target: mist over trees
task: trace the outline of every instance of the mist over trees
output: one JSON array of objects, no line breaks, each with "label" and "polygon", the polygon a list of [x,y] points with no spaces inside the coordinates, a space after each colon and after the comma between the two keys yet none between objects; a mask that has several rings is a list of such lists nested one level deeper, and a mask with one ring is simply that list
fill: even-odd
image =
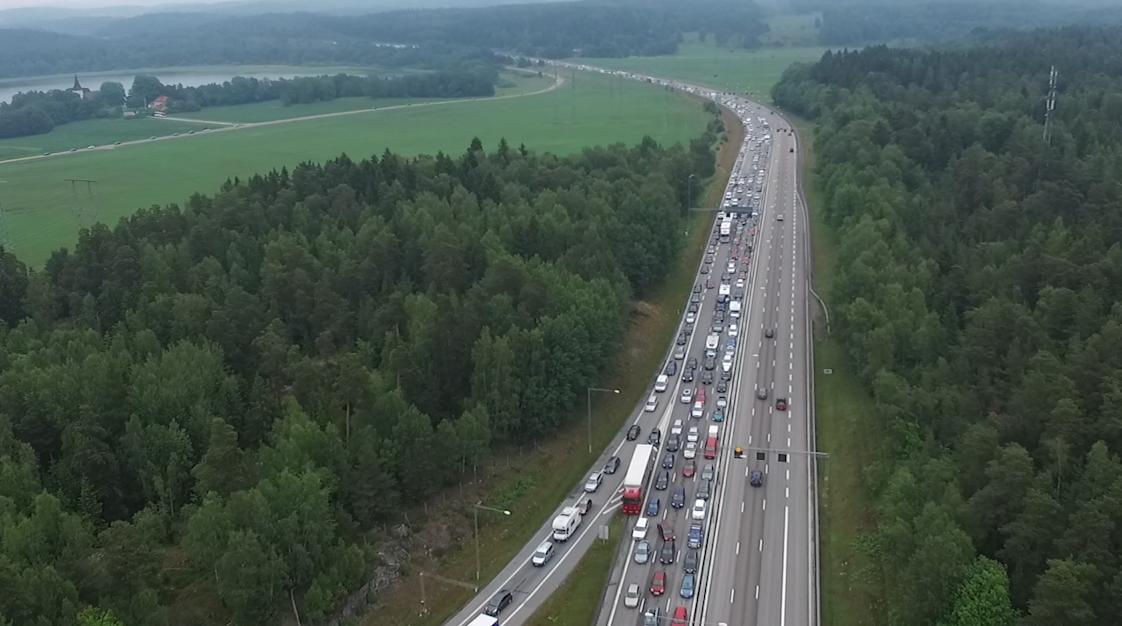
[{"label": "mist over trees", "polygon": [[[558,429],[617,352],[632,298],[648,292],[664,274],[682,244],[689,177],[711,175],[720,120],[714,117],[709,130],[687,147],[661,147],[648,137],[635,147],[609,146],[562,158],[511,147],[505,140],[489,151],[477,140],[460,156],[340,158],[228,182],[214,196],[195,195],[185,207],[151,207],[108,227],[84,229],[74,250],[59,250],[36,272],[0,248],[0,538],[0,622],[15,624],[95,624],[109,611],[124,625],[153,626],[171,623],[272,624],[294,601],[304,619],[321,620],[340,597],[365,582],[378,539],[374,527],[399,518],[402,506],[421,503],[436,490],[464,479],[493,447],[531,440]],[[185,590],[223,609],[215,614],[171,615],[168,606]]]},{"label": "mist over trees", "polygon": [[[838,275],[831,294],[839,331],[851,362],[876,401],[867,425],[887,437],[888,462],[864,466],[876,493],[876,532],[864,542],[880,566],[888,624],[1012,624],[1016,610],[1025,626],[1065,623],[1107,626],[1122,623],[1122,535],[1117,524],[1122,512],[1122,189],[1122,29],[1082,27],[1011,35],[986,45],[925,51],[875,47],[856,52],[827,53],[818,64],[790,68],[772,93],[781,106],[817,120],[816,162],[825,202],[819,209],[839,236]],[[1061,71],[1055,125],[1050,145],[1042,140],[1042,121],[1051,65]]]}]

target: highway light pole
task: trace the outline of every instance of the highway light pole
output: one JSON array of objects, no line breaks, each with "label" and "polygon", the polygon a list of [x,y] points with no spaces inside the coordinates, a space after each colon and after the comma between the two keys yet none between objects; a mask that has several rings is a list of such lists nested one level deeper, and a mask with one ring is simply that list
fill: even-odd
[{"label": "highway light pole", "polygon": [[609,389],[593,387],[587,387],[587,408],[588,436],[588,452],[592,454],[592,424],[591,401],[591,395],[592,391],[618,394],[620,393],[620,389]]},{"label": "highway light pole", "polygon": [[504,514],[502,515],[511,516],[511,511],[482,505],[479,501],[473,505],[474,525],[474,536],[476,563],[476,582],[480,579],[481,573],[480,556],[479,539],[478,520],[479,510],[484,510]]}]

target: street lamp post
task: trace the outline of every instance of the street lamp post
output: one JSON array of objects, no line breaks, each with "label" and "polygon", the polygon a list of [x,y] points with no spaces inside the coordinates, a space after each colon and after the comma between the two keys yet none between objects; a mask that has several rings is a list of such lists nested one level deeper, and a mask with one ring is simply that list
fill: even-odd
[{"label": "street lamp post", "polygon": [[619,394],[621,390],[617,389],[609,389],[593,387],[587,387],[587,408],[588,436],[588,451],[590,455],[592,452],[592,425],[591,402],[591,395],[592,391]]},{"label": "street lamp post", "polygon": [[507,516],[511,516],[511,511],[487,506],[478,502],[473,505],[474,529],[474,538],[476,562],[476,582],[480,579],[481,574],[480,555],[478,521],[478,513],[480,509],[503,514]]}]

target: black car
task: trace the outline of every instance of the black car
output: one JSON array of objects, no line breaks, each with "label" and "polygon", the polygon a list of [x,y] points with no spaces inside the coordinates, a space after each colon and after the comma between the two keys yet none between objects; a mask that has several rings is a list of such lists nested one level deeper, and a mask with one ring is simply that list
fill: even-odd
[{"label": "black car", "polygon": [[664,370],[664,374],[668,376],[673,376],[677,373],[678,367],[677,361],[671,360],[667,364]]},{"label": "black car", "polygon": [[765,330],[765,337],[769,338],[773,338],[774,336],[774,329],[770,328],[769,328]]},{"label": "black car", "polygon": [[704,370],[711,370],[715,369],[716,365],[716,361],[714,357],[707,357],[704,364]]},{"label": "black car", "polygon": [[676,342],[677,345],[682,346],[686,344],[687,340],[687,336],[684,331],[679,333]]},{"label": "black car", "polygon": [[628,429],[626,436],[627,441],[633,441],[637,439],[641,432],[641,428],[638,424],[634,424]]},{"label": "black car", "polygon": [[483,610],[485,614],[493,617],[498,616],[500,612],[512,603],[513,599],[512,593],[506,589],[501,589],[485,606]]},{"label": "black car", "polygon": [[657,447],[660,443],[661,439],[661,433],[659,429],[655,427],[650,433],[648,437],[648,444],[652,445]]},{"label": "black car", "polygon": [[750,476],[750,484],[754,487],[758,487],[762,486],[763,480],[763,473],[758,470],[752,470]]},{"label": "black car", "polygon": [[688,383],[694,380],[694,368],[686,368],[682,374],[682,381]]},{"label": "black car", "polygon": [[677,452],[680,447],[680,435],[672,433],[667,438],[666,446],[666,450],[670,453]]},{"label": "black car", "polygon": [[697,549],[692,549],[686,553],[683,563],[683,569],[686,574],[696,574],[699,561],[699,553]]},{"label": "black car", "polygon": [[613,456],[608,459],[603,469],[603,474],[612,474],[616,473],[619,467],[621,462],[620,458],[616,456]]},{"label": "black car", "polygon": [[676,542],[672,540],[663,542],[659,558],[660,563],[665,565],[674,563],[676,554]]},{"label": "black car", "polygon": [[717,382],[716,389],[718,393],[726,393],[728,388],[728,382],[725,380],[721,380]]},{"label": "black car", "polygon": [[713,371],[709,370],[702,371],[701,383],[705,385],[709,385],[713,384],[714,380]]},{"label": "black car", "polygon": [[[673,469],[675,462],[675,454],[672,452],[667,452],[663,457],[661,465],[664,469]],[[671,439],[675,437],[674,435],[671,435]]]},{"label": "black car", "polygon": [[697,499],[708,500],[711,492],[711,480],[701,480],[699,484],[696,495]]},{"label": "black car", "polygon": [[656,480],[654,488],[659,491],[666,490],[668,487],[670,479],[669,471],[665,470],[660,472]]},{"label": "black car", "polygon": [[674,491],[671,498],[670,504],[673,508],[678,509],[683,508],[685,504],[685,500],[686,496],[684,487],[677,487]]},{"label": "black car", "polygon": [[721,380],[726,381],[731,380],[732,374],[731,370],[726,370],[722,369],[720,376]]},{"label": "black car", "polygon": [[687,537],[687,548],[700,548],[703,536],[702,526],[700,522],[695,522],[691,524]]}]

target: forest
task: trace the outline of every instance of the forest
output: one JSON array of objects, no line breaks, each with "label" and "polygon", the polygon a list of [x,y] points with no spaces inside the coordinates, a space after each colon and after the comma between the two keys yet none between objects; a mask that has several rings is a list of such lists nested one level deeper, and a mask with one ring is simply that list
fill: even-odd
[{"label": "forest", "polygon": [[821,12],[820,43],[828,46],[894,42],[930,43],[965,39],[983,43],[994,35],[990,32],[1081,24],[1122,23],[1122,9],[1089,0],[1070,0],[1066,2],[1054,2],[1047,0],[793,0],[793,7],[800,12]]},{"label": "forest", "polygon": [[[847,356],[874,399],[866,426],[884,435],[886,457],[866,464],[863,478],[876,494],[876,529],[860,542],[881,569],[862,573],[882,583],[888,625],[1117,625],[1122,619],[1122,288],[1122,28],[1071,27],[1007,35],[982,46],[924,50],[871,47],[858,52],[826,53],[818,64],[790,68],[772,93],[780,105],[816,121],[815,148],[824,219],[838,236],[839,254],[830,300]],[[1043,123],[1052,65],[1059,70],[1054,122],[1046,139]]]},{"label": "forest", "polygon": [[104,26],[97,37],[0,28],[0,78],[109,69],[230,64],[350,65],[444,69],[464,55],[462,48],[477,50],[497,49],[550,57],[591,56],[611,57],[674,53],[684,32],[712,34],[719,42],[752,47],[767,29],[755,4],[733,0],[701,0],[685,5],[667,0],[584,0],[457,9],[402,10],[354,16],[339,16],[311,13],[277,13],[247,16],[194,13],[151,14],[113,21]]},{"label": "forest", "polygon": [[[682,245],[689,179],[713,176],[721,121],[715,115],[706,132],[686,146],[613,145],[562,158],[501,144],[488,151],[476,139],[462,155],[350,157],[227,181],[215,195],[196,195],[184,206],[150,207],[110,227],[84,229],[74,250],[59,249],[41,269],[28,268],[11,253],[0,251],[0,587],[0,625],[62,625],[273,624],[279,613],[299,609],[303,623],[319,623],[341,597],[366,581],[383,525],[399,521],[403,510],[464,479],[496,447],[532,441],[559,428],[616,354],[632,302],[656,286]],[[225,612],[207,616],[168,610],[182,595],[218,599]]]}]

